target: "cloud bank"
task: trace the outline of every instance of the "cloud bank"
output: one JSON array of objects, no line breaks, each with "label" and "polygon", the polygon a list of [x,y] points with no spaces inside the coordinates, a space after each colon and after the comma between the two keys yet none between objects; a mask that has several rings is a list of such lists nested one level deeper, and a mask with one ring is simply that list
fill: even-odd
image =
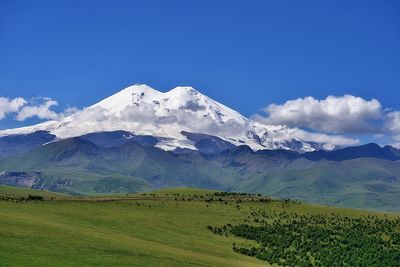
[{"label": "cloud bank", "polygon": [[35,116],[39,118],[40,119],[50,119],[54,120],[59,118],[59,114],[49,109],[52,107],[58,105],[58,102],[49,98],[45,98],[42,103],[35,105],[30,106],[30,105],[23,106],[19,111],[16,117],[16,120],[21,121],[23,121],[29,118],[35,117]]},{"label": "cloud bank", "polygon": [[18,112],[20,108],[26,104],[26,100],[20,97],[12,99],[7,98],[3,97],[0,97],[0,120],[5,118],[7,114],[11,113]]},{"label": "cloud bank", "polygon": [[[329,96],[324,99],[319,100],[311,96],[287,101],[282,104],[271,104],[264,109],[267,115],[263,117],[259,115],[254,116],[257,120],[269,125],[279,125],[288,127],[290,129],[299,129],[303,131],[304,136],[318,137],[318,134],[327,134],[331,138],[339,138],[338,133],[342,136],[363,136],[370,135],[383,137],[392,142],[391,144],[400,147],[400,111],[395,111],[383,108],[380,102],[375,99],[367,100],[360,97],[348,95],[342,96]],[[357,138],[352,140],[357,141]]]},{"label": "cloud bank", "polygon": [[43,98],[41,97],[34,98],[29,101],[21,97],[19,97],[12,99],[4,97],[0,97],[0,120],[5,119],[8,115],[12,115],[15,120],[20,121],[24,121],[30,118],[36,117],[43,120],[58,120],[64,117],[72,114],[78,111],[78,109],[74,107],[72,108],[67,108],[62,112],[57,112],[51,109],[58,106],[58,102],[50,98],[46,97]]},{"label": "cloud bank", "polygon": [[290,100],[281,105],[275,104],[269,105],[265,110],[268,115],[265,121],[269,124],[280,125],[286,125],[292,127],[305,127],[317,131],[321,131],[329,133],[371,133],[376,132],[376,128],[370,122],[381,118],[382,108],[380,102],[375,99],[368,100],[350,95],[345,95],[341,97],[329,96],[325,99],[319,100],[312,97],[299,98],[294,100]]}]

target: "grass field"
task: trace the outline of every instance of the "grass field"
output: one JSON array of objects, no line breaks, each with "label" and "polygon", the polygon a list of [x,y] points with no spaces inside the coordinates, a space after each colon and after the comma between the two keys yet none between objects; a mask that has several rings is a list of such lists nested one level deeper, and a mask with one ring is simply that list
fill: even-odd
[{"label": "grass field", "polygon": [[26,187],[20,187],[10,186],[0,185],[0,196],[21,197],[26,197],[30,195],[36,195],[44,197],[46,199],[57,198],[70,197],[69,195],[53,192],[48,191],[31,189]]},{"label": "grass field", "polygon": [[[86,197],[73,197],[41,191],[9,187],[0,187],[0,195],[7,195],[12,199],[0,201],[0,266],[7,266],[268,266],[266,262],[235,253],[232,249],[232,243],[252,242],[215,234],[207,229],[207,225],[219,226],[228,223],[242,223],[254,208],[270,211],[279,211],[284,209],[288,212],[294,212],[308,214],[329,214],[333,212],[351,217],[371,214],[371,212],[304,204],[293,204],[284,206],[279,200],[268,203],[242,201],[239,210],[233,200],[227,198],[210,203],[202,200],[214,192],[205,190],[187,189],[162,190],[145,194]],[[45,201],[16,201],[20,198],[32,194],[45,196]],[[383,217],[384,213],[372,213]]]}]

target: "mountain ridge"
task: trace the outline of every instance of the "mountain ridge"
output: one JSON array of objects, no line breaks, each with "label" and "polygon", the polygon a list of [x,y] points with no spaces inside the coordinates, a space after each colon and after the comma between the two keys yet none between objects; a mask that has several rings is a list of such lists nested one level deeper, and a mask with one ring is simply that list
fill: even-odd
[{"label": "mountain ridge", "polygon": [[186,137],[182,132],[210,135],[237,146],[245,144],[249,146],[254,150],[275,149],[285,149],[304,153],[321,149],[330,150],[338,148],[332,144],[303,141],[290,137],[274,137],[277,127],[268,125],[253,121],[245,117],[238,112],[202,94],[194,88],[186,86],[179,86],[167,92],[161,92],[143,84],[137,84],[128,87],[103,100],[58,121],[48,121],[35,125],[14,129],[0,130],[0,138],[12,135],[22,135],[31,134],[38,131],[46,131],[60,139],[81,136],[93,133],[117,131],[127,131],[133,135],[152,136],[158,140],[156,146],[164,150],[187,149],[198,150],[194,142]]},{"label": "mountain ridge", "polygon": [[[254,192],[284,198],[290,198],[319,203],[357,208],[396,210],[400,207],[400,178],[399,151],[388,147],[379,148],[377,145],[349,148],[364,151],[372,147],[371,154],[365,153],[359,157],[348,158],[348,148],[321,155],[317,152],[301,153],[285,150],[270,150],[254,151],[249,147],[244,145],[214,153],[201,153],[197,150],[192,150],[187,153],[177,153],[163,150],[157,147],[142,145],[133,141],[116,146],[100,147],[85,139],[74,137],[47,144],[24,154],[0,159],[0,184],[29,186],[33,188],[75,194],[125,193],[151,190],[161,188],[192,186],[227,191]],[[375,153],[378,147],[383,153]],[[390,150],[394,154],[385,154]],[[317,154],[319,158],[309,156]],[[334,152],[335,158],[329,155]],[[345,156],[338,157],[341,152]],[[381,155],[389,155],[386,159]]]}]

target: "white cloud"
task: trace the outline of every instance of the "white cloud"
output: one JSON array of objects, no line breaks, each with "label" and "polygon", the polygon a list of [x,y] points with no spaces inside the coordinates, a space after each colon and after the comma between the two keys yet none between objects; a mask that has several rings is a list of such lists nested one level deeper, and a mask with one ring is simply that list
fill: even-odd
[{"label": "white cloud", "polygon": [[80,108],[74,107],[67,107],[63,112],[59,114],[59,118],[64,118],[72,115],[82,110],[78,109]]},{"label": "white cloud", "polygon": [[375,99],[368,100],[350,95],[345,95],[341,97],[329,96],[323,100],[319,100],[312,97],[299,98],[294,100],[290,100],[281,105],[277,104],[271,104],[264,110],[268,113],[265,122],[269,124],[286,125],[290,127],[303,127],[312,129],[316,131],[320,131],[330,133],[371,133],[376,131],[375,126],[369,122],[373,120],[379,120],[382,115],[382,108],[380,102]]},{"label": "white cloud", "polygon": [[394,111],[386,114],[385,119],[386,127],[390,132],[400,134],[400,111]]},{"label": "white cloud", "polygon": [[288,128],[281,131],[276,135],[285,140],[295,139],[306,142],[324,143],[336,145],[340,146],[344,146],[358,144],[360,140],[350,138],[340,135],[330,135],[322,133],[318,133],[308,132],[304,130],[297,128]]},{"label": "white cloud", "polygon": [[79,109],[75,107],[68,107],[63,111],[59,113],[50,109],[54,108],[52,107],[58,106],[58,102],[50,98],[46,97],[43,98],[41,97],[34,98],[28,101],[21,97],[11,99],[4,97],[0,97],[0,120],[4,119],[8,115],[14,115],[13,119],[21,121],[34,117],[45,120],[51,119],[52,120],[58,120],[65,117],[69,116],[79,111]]},{"label": "white cloud", "polygon": [[[161,116],[157,114],[157,111],[152,104],[144,103],[139,106],[128,106],[120,112],[121,117],[120,118],[128,123],[134,121],[143,127],[147,126],[162,125],[170,125],[183,130],[190,130],[198,132],[203,132],[213,134],[229,135],[233,133],[244,132],[246,125],[242,125],[233,120],[229,120],[223,123],[218,123],[213,119],[208,116],[203,116],[199,117],[196,111],[204,109],[192,104],[187,104],[184,108],[180,108],[177,110],[170,110],[167,116]],[[108,115],[105,119],[111,119]],[[188,105],[192,105],[189,108]]]},{"label": "white cloud", "polygon": [[[272,143],[279,141],[288,141],[294,139],[301,141],[307,142],[311,142],[323,144],[328,144],[340,146],[345,146],[358,144],[360,141],[357,139],[351,138],[341,135],[333,135],[322,133],[315,132],[311,132],[301,129],[297,127],[289,127],[285,125],[268,125],[264,123],[265,119],[258,115],[254,115],[251,119],[251,123],[259,136],[264,140],[268,140]],[[263,133],[267,133],[267,136],[263,135]]]},{"label": "white cloud", "polygon": [[340,144],[345,145],[356,144],[360,140],[347,136],[357,136],[368,135],[374,139],[379,140],[385,140],[392,145],[400,148],[400,111],[384,109],[379,101],[375,99],[368,100],[358,97],[350,95],[345,95],[341,97],[329,96],[323,100],[319,100],[312,97],[299,98],[294,100],[289,100],[282,104],[272,104],[265,108],[267,116],[254,115],[252,119],[267,125],[281,127],[275,134],[278,138],[286,139],[290,137],[304,141],[311,141],[323,143]]},{"label": "white cloud", "polygon": [[35,117],[35,116],[39,118],[40,119],[52,119],[54,120],[59,118],[59,114],[49,109],[52,107],[58,105],[58,102],[49,98],[44,98],[42,103],[34,105],[26,105],[21,108],[18,113],[16,117],[16,120],[21,121],[23,121],[29,118]]},{"label": "white cloud", "polygon": [[26,100],[20,97],[12,99],[7,98],[3,97],[0,97],[0,120],[5,118],[5,116],[9,113],[19,112],[18,111],[19,109],[26,104]]},{"label": "white cloud", "polygon": [[392,141],[391,145],[400,148],[400,111],[393,111],[388,113],[387,113],[384,118],[385,122],[385,128]]}]

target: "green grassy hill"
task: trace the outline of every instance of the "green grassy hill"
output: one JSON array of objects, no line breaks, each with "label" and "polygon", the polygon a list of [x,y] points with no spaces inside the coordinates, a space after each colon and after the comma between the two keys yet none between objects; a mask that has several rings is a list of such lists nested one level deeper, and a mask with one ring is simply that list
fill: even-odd
[{"label": "green grassy hill", "polygon": [[[73,197],[34,190],[6,187],[0,187],[0,194],[7,195],[9,199],[0,201],[0,254],[1,264],[5,266],[268,266],[267,262],[236,253],[232,248],[233,243],[249,246],[257,245],[254,241],[244,239],[229,235],[228,236],[215,234],[206,227],[210,225],[218,227],[228,224],[238,225],[249,220],[250,216],[254,210],[262,210],[271,214],[279,214],[283,212],[307,215],[313,214],[324,215],[336,214],[343,217],[360,218],[370,215],[379,218],[393,218],[397,215],[362,211],[280,201],[260,202],[263,197],[255,195],[220,195],[214,191],[183,188],[136,194]],[[48,197],[43,201],[19,201],[27,195],[42,195]]]},{"label": "green grassy hill", "polygon": [[25,198],[29,197],[29,195],[41,196],[45,199],[53,199],[70,198],[70,196],[68,195],[63,194],[44,190],[40,190],[32,189],[24,187],[20,187],[10,186],[0,185],[0,197],[9,197],[13,199],[21,198]]}]

